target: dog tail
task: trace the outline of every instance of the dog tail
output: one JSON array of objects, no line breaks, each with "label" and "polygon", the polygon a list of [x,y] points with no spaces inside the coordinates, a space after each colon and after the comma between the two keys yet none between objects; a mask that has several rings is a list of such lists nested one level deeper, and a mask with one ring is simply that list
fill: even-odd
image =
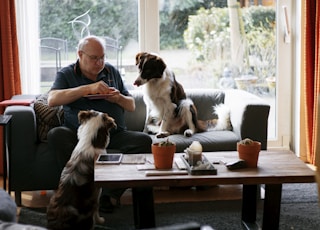
[{"label": "dog tail", "polygon": [[221,104],[214,106],[213,105],[214,113],[215,114],[216,114],[218,118],[216,119],[208,120],[205,122],[208,131],[213,131],[213,130],[217,131],[226,130],[233,130],[230,117],[230,108],[224,104],[221,103]]}]

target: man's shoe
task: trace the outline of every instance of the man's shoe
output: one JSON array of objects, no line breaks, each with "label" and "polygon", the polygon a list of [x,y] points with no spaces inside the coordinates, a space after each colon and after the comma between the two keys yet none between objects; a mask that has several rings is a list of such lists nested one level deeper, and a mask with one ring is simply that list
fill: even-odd
[{"label": "man's shoe", "polygon": [[108,213],[112,213],[114,209],[114,205],[113,205],[109,196],[101,196],[100,199],[99,211],[101,212]]}]

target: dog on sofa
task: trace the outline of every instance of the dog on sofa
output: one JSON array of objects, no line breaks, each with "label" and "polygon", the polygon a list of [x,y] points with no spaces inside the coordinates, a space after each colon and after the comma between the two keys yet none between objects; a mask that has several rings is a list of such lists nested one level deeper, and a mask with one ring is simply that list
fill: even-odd
[{"label": "dog on sofa", "polygon": [[104,218],[99,216],[99,197],[102,190],[94,186],[94,165],[97,158],[101,153],[106,153],[106,148],[110,141],[109,130],[117,126],[114,119],[103,113],[92,110],[89,111],[80,111],[78,115],[80,126],[77,133],[79,141],[73,151],[70,159],[65,166],[61,174],[59,185],[58,189],[51,198],[47,210],[47,227],[50,229],[93,229],[96,222],[100,224],[104,223]]},{"label": "dog on sofa", "polygon": [[180,134],[184,134],[184,136],[189,137],[198,132],[203,132],[209,129],[218,130],[230,129],[231,122],[229,114],[226,110],[225,106],[221,105],[215,110],[218,116],[218,119],[216,119],[205,121],[198,120],[197,113],[197,109],[191,99],[186,97],[186,94],[182,85],[177,81],[173,72],[169,70],[162,58],[155,54],[146,52],[141,52],[136,55],[136,65],[139,70],[139,75],[133,84],[139,87],[144,85],[144,91],[143,98],[146,105],[146,119],[144,128],[144,132],[151,133],[155,133],[157,138],[163,138],[175,133]]}]

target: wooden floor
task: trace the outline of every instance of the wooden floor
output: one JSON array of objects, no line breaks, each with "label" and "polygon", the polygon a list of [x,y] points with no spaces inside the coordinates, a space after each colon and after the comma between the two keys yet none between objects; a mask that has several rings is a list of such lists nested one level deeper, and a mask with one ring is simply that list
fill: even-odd
[{"label": "wooden floor", "polygon": [[[207,187],[199,189],[193,188],[170,188],[166,187],[156,188],[155,187],[154,194],[155,203],[184,202],[189,201],[191,202],[196,201],[225,200],[234,200],[241,199],[242,195],[242,185],[219,185],[217,186]],[[32,191],[30,192],[22,192],[22,205],[26,207],[30,207],[34,208],[41,207],[47,207],[49,200],[53,193],[53,191]],[[124,194],[121,199],[121,204],[125,205],[132,203],[131,195],[131,191],[129,188]],[[3,179],[0,175],[0,187],[3,188]],[[12,191],[11,195],[14,200],[14,194]]]}]

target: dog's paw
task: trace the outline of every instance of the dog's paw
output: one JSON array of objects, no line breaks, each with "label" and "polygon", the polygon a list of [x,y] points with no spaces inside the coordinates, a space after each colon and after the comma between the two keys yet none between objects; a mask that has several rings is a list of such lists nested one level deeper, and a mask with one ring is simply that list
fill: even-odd
[{"label": "dog's paw", "polygon": [[195,133],[190,129],[188,129],[184,131],[184,136],[189,137],[190,137]]},{"label": "dog's paw", "polygon": [[164,138],[169,136],[171,134],[169,132],[165,131],[166,132],[161,132],[157,134],[156,135],[157,138]]},{"label": "dog's paw", "polygon": [[161,128],[157,125],[148,124],[146,129],[147,129],[148,134],[154,134],[159,133],[159,128]]}]

